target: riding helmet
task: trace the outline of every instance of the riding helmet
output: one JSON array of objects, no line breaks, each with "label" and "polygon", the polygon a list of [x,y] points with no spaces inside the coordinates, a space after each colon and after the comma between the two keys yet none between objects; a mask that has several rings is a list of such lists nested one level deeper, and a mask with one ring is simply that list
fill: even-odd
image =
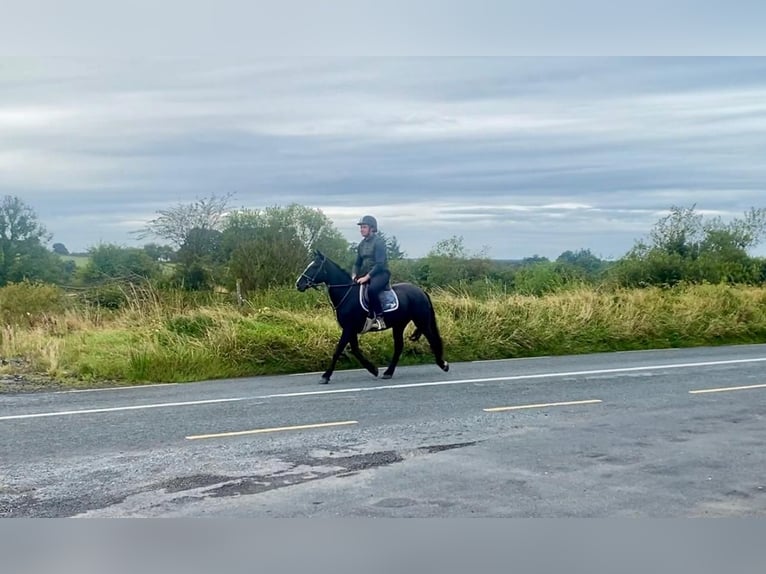
[{"label": "riding helmet", "polygon": [[370,215],[365,215],[358,221],[357,225],[368,225],[372,230],[377,231],[377,222],[376,218]]}]

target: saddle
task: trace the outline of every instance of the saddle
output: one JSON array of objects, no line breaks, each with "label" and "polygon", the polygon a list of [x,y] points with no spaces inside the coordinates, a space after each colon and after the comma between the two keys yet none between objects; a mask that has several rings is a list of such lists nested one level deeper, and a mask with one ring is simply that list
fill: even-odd
[{"label": "saddle", "polygon": [[[399,305],[398,297],[389,284],[386,289],[380,292],[379,297],[381,308],[384,313],[398,309]],[[362,284],[360,291],[360,304],[365,311],[369,312],[368,284]]]}]

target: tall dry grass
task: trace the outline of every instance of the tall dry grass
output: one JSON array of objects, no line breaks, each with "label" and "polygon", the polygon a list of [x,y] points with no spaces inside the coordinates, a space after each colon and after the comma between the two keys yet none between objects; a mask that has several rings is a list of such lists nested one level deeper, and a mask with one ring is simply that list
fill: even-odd
[{"label": "tall dry grass", "polygon": [[[125,306],[110,312],[97,307],[72,305],[6,322],[0,333],[0,353],[8,364],[1,368],[8,372],[21,366],[39,372],[43,372],[74,385],[94,385],[100,382],[182,381],[319,370],[325,368],[340,334],[331,309],[323,292],[300,293],[287,289],[260,293],[242,305],[210,296],[194,301],[187,294],[140,290],[128,294]],[[448,360],[453,361],[708,345],[766,342],[766,288],[738,286],[704,285],[612,291],[583,288],[540,297],[498,293],[483,300],[445,290],[431,293]],[[393,350],[390,333],[365,335],[361,339],[362,351],[383,366]],[[433,361],[425,340],[406,344],[401,364],[413,364]],[[343,358],[338,368],[358,367],[354,359]]]}]

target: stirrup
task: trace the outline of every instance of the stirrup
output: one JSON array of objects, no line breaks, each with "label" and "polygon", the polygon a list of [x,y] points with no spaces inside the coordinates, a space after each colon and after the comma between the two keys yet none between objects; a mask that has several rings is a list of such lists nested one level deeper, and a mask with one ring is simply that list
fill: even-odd
[{"label": "stirrup", "polygon": [[361,328],[360,334],[363,334],[375,329],[375,319],[368,317],[365,319],[365,323],[362,329]]},{"label": "stirrup", "polygon": [[373,318],[367,317],[364,325],[360,333],[361,335],[370,331],[377,331],[384,330],[386,327],[383,318]]}]

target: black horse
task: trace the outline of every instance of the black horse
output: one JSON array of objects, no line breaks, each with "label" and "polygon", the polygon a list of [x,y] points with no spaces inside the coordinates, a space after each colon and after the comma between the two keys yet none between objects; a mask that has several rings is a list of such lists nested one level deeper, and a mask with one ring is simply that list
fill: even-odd
[{"label": "black horse", "polygon": [[[342,332],[329,367],[323,374],[320,380],[321,385],[329,383],[340,355],[349,344],[354,355],[368,371],[377,377],[379,370],[360,352],[358,335],[362,330],[368,313],[362,305],[361,286],[355,283],[348,272],[317,250],[314,259],[297,279],[296,286],[299,291],[325,284],[328,289],[329,296]],[[436,364],[445,372],[449,370],[449,365],[443,358],[443,344],[438,329],[432,303],[428,294],[418,287],[409,283],[399,283],[391,286],[398,300],[384,309],[384,317],[386,328],[391,328],[394,342],[394,352],[390,363],[383,375],[383,379],[390,379],[393,375],[403,349],[404,328],[412,321],[417,328],[409,338],[414,341],[424,334],[436,359]]]}]

